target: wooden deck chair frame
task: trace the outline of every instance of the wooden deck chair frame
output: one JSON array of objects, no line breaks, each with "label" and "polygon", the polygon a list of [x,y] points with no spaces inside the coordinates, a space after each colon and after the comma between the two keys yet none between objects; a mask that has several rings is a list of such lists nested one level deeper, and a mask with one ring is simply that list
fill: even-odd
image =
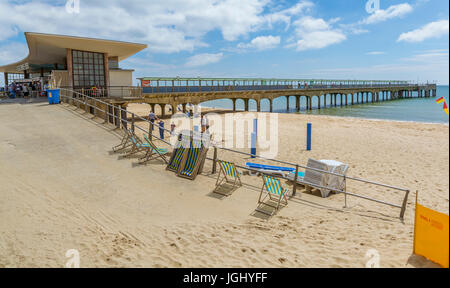
[{"label": "wooden deck chair frame", "polygon": [[162,153],[161,149],[157,148],[155,144],[146,136],[144,134],[144,138],[146,142],[150,147],[147,151],[145,155],[139,159],[139,163],[142,164],[151,161],[151,160],[161,158],[167,165],[168,163],[168,162],[165,156],[166,153]]},{"label": "wooden deck chair frame", "polygon": [[[258,205],[264,205],[275,209],[273,213],[269,213],[263,210],[257,208],[256,211],[267,215],[272,216],[279,211],[281,202],[282,203],[288,206],[287,193],[287,189],[284,189],[281,184],[279,179],[268,175],[263,175],[263,184],[258,201]],[[269,190],[266,184],[266,178],[271,179],[277,181],[280,187],[281,191],[280,190],[280,195],[275,194],[270,191]],[[267,203],[263,201],[265,201],[268,196],[271,201],[273,201],[278,202],[276,206]],[[262,198],[264,191],[265,189],[266,191],[266,195]]]},{"label": "wooden deck chair frame", "polygon": [[[124,156],[124,157],[128,157],[137,153],[142,152],[146,152],[151,149],[151,146],[147,144],[147,145],[142,142],[141,139],[131,132],[130,133],[130,139],[132,143],[131,150],[127,152]],[[133,140],[134,138],[134,142]]]},{"label": "wooden deck chair frame", "polygon": [[112,146],[112,151],[115,153],[122,151],[127,148],[131,147],[133,144],[131,140],[130,132],[126,129],[123,129],[124,133],[124,135],[122,139],[120,144],[113,147]]},{"label": "wooden deck chair frame", "polygon": [[[182,142],[182,137],[186,137],[186,135],[180,134],[178,140],[178,142],[173,150],[173,151],[167,166],[166,165],[166,170],[169,171],[177,173],[188,148],[185,147]],[[174,167],[173,163],[174,164],[176,165]]]},{"label": "wooden deck chair frame", "polygon": [[[218,160],[217,162],[219,163],[220,170],[218,175],[213,193],[219,194],[225,196],[230,196],[224,193],[218,192],[218,188],[225,182],[233,185],[232,187],[232,191],[234,191],[236,187],[241,187],[242,183],[240,177],[240,173],[238,172],[235,164],[231,162]],[[235,176],[233,177],[233,176],[228,174],[228,176],[235,178],[234,179],[234,181],[230,181],[227,176],[227,174],[223,167],[223,163],[224,165],[225,163],[232,166],[230,168],[234,170],[234,172]],[[223,177],[221,178],[222,173]]]},{"label": "wooden deck chair frame", "polygon": [[[189,148],[186,152],[180,164],[178,169],[177,176],[191,180],[195,180],[195,179],[198,174],[203,161],[206,156],[208,149],[201,143],[201,139],[199,139],[200,143],[200,147],[196,148],[192,142]],[[189,160],[193,160],[190,159],[191,153],[197,153],[194,155],[196,159],[194,165],[190,164]],[[185,174],[186,169],[188,169],[192,171],[188,173],[190,174]],[[191,166],[187,168],[187,165]],[[198,149],[199,150],[194,150],[194,149]]]}]

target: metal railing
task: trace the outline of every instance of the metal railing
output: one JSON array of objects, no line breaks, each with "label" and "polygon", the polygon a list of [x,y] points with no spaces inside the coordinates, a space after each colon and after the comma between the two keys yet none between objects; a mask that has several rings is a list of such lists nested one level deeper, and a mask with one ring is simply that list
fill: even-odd
[{"label": "metal railing", "polygon": [[338,89],[372,89],[387,88],[385,89],[402,87],[409,88],[418,88],[418,84],[389,84],[357,85],[353,84],[349,85],[323,85],[315,84],[306,86],[300,85],[296,86],[290,85],[226,85],[196,86],[160,86],[142,87],[142,93],[145,94],[168,93],[190,93],[213,92],[223,92],[256,91],[294,90],[305,90],[303,91],[319,89],[329,90]]},{"label": "metal railing", "polygon": [[[171,135],[173,132],[168,129],[152,123],[147,119],[127,110],[104,101],[100,99],[89,96],[76,91],[63,88],[60,88],[60,95],[62,102],[76,106],[80,109],[83,104],[85,112],[98,116],[98,112],[104,113],[104,122],[113,124],[120,129],[130,129],[133,133],[137,129],[147,134],[150,139],[155,139],[171,146],[171,143],[157,136],[152,133],[154,127],[161,129]],[[305,169],[343,178],[345,184],[349,180],[394,190],[405,193],[401,204],[396,204],[347,191],[346,187],[342,190],[319,185],[314,185],[315,188],[330,190],[336,193],[344,194],[345,198],[345,208],[347,205],[347,195],[400,209],[400,219],[403,220],[407,205],[407,202],[410,191],[409,189],[349,176],[335,173],[281,160],[267,158],[260,156],[211,144],[214,151],[213,158],[206,157],[212,161],[212,174],[217,173],[218,150],[234,153],[290,166],[296,169],[293,188],[293,196],[296,195],[298,175],[299,169]],[[136,120],[149,124],[147,129],[143,128],[136,124]],[[237,165],[240,169],[254,172],[255,170],[250,168]],[[280,176],[275,177],[291,181],[293,180]],[[97,104],[101,104],[105,106],[102,110]],[[129,121],[128,114],[132,115]]]}]

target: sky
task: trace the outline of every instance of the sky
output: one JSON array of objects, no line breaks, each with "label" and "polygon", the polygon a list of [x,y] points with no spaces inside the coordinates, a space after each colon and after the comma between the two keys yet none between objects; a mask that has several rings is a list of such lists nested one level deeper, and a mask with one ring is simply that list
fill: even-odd
[{"label": "sky", "polygon": [[147,44],[148,48],[120,63],[120,68],[135,69],[134,78],[163,76],[174,77],[249,77],[390,80],[428,81],[449,85],[449,4],[447,0],[299,0],[118,0],[0,0],[0,65],[9,64],[23,59],[29,54],[23,32],[37,32],[109,39]]}]

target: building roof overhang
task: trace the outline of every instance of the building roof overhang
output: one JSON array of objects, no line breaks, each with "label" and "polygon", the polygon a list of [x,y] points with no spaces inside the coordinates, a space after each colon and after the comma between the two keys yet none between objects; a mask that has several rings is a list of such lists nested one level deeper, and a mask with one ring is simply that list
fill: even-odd
[{"label": "building roof overhang", "polygon": [[26,64],[40,65],[57,64],[65,64],[65,60],[67,56],[67,49],[79,50],[102,53],[107,53],[109,57],[118,57],[119,61],[124,60],[148,47],[144,44],[117,41],[82,37],[25,32],[25,35],[29,50],[29,55],[24,59],[18,62],[3,66],[0,66],[0,72],[18,73],[17,67]]}]

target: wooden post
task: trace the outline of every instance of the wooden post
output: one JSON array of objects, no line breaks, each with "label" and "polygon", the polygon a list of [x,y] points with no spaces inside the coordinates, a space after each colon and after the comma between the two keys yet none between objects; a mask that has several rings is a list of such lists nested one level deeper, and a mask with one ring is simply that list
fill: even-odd
[{"label": "wooden post", "polygon": [[296,168],[296,170],[294,179],[293,188],[293,196],[295,196],[296,195],[297,187],[298,173],[299,167],[297,163]]},{"label": "wooden post", "polygon": [[135,130],[135,115],[133,112],[132,116],[132,120],[131,129],[134,134]]},{"label": "wooden post", "polygon": [[402,220],[404,219],[404,215],[406,210],[407,202],[410,191],[408,189],[405,194],[405,196],[401,210],[400,215],[400,219]]},{"label": "wooden post", "polygon": [[217,168],[217,147],[214,147],[213,163],[212,170],[212,174],[216,174]]}]

